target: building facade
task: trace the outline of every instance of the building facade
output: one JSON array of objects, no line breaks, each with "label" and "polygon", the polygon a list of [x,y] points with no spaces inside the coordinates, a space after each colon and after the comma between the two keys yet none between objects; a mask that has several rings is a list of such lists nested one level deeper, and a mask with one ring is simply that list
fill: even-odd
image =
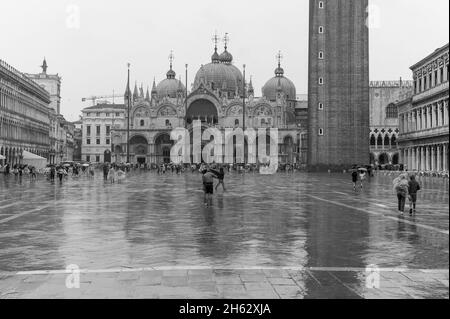
[{"label": "building facade", "polygon": [[413,81],[370,81],[370,88],[370,163],[377,166],[382,165],[395,165],[399,164],[399,159],[398,140],[399,134],[398,109],[396,104],[406,96],[412,93],[413,89]]},{"label": "building facade", "polygon": [[[214,127],[218,129],[224,134],[225,128],[243,128],[245,118],[245,128],[263,129],[278,128],[278,147],[279,163],[297,163],[299,156],[299,148],[300,130],[296,123],[295,110],[296,102],[296,90],[294,85],[285,75],[279,58],[274,77],[268,80],[262,89],[262,97],[256,97],[251,79],[244,87],[243,73],[232,62],[234,57],[227,51],[226,41],[224,51],[219,56],[216,45],[210,63],[201,66],[196,74],[191,93],[187,93],[185,84],[176,78],[176,74],[172,67],[172,59],[165,79],[158,84],[154,82],[151,91],[144,92],[142,85],[139,91],[136,83],[132,95],[128,84],[125,94],[125,102],[131,95],[129,145],[130,163],[148,163],[157,164],[170,162],[170,150],[173,144],[169,133],[175,128],[187,128],[192,134],[193,120],[200,120],[202,132],[207,128]],[[113,130],[114,155],[118,162],[127,162],[127,126]],[[245,139],[243,158],[234,153],[233,161],[241,163],[248,158],[248,143]],[[267,143],[270,137],[268,132],[265,137]],[[201,148],[209,142],[203,140]],[[127,125],[128,117],[123,124]],[[245,116],[244,113],[244,98],[245,100]]]},{"label": "building facade", "polygon": [[48,66],[45,57],[41,67],[43,71],[37,74],[26,74],[26,76],[34,81],[49,92],[51,101],[49,114],[50,126],[49,136],[50,138],[50,150],[48,160],[52,164],[66,160],[72,160],[73,148],[73,142],[67,142],[67,137],[72,133],[67,131],[70,126],[61,113],[61,77],[57,74],[48,74],[47,71]]},{"label": "building facade", "polygon": [[82,160],[82,141],[83,143],[82,134],[82,118],[80,115],[80,120],[71,123],[74,125],[74,134],[73,136],[74,142],[73,161],[77,162],[81,162]]},{"label": "building facade", "polygon": [[449,123],[448,103],[449,99],[449,45],[447,44],[432,53],[411,67],[414,81],[414,93],[409,97],[401,101],[397,104],[399,115],[400,128],[399,145],[401,156],[401,161],[409,171],[448,171]]},{"label": "building facade", "polygon": [[23,150],[48,158],[50,145],[49,134],[50,127],[49,116],[49,106],[51,102],[49,93],[43,88],[23,74],[0,59],[0,154],[6,157],[5,162],[11,164],[20,164]]},{"label": "building facade", "polygon": [[368,44],[369,34],[366,25],[368,0],[338,0],[328,1],[310,0],[309,63],[308,108],[309,115],[308,148],[308,165],[311,170],[343,169],[350,167],[354,164],[368,164],[370,151],[367,136],[369,136],[369,63]]},{"label": "building facade", "polygon": [[98,104],[94,106],[88,107],[82,110],[82,125],[76,125],[78,132],[77,138],[80,138],[79,130],[81,130],[81,160],[84,161],[94,163],[109,163],[115,161],[112,157],[112,130],[115,128],[124,127],[125,115],[125,106],[122,104]]}]

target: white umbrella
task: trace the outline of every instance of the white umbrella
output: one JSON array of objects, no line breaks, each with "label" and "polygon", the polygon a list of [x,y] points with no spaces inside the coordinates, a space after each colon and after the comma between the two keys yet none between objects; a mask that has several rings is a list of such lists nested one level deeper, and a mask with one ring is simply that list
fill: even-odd
[{"label": "white umbrella", "polygon": [[7,159],[2,155],[0,153],[0,160],[2,160]]}]

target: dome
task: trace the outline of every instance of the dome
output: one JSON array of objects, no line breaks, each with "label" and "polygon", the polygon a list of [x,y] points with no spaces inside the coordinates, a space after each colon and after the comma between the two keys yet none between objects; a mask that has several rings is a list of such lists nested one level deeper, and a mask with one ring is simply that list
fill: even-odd
[{"label": "dome", "polygon": [[203,65],[197,73],[195,77],[194,84],[195,87],[198,87],[203,80],[208,87],[212,83],[212,89],[219,89],[228,92],[234,93],[237,87],[239,92],[243,91],[240,86],[242,85],[242,75],[238,68],[232,65],[228,65],[221,63],[208,63],[210,64]]},{"label": "dome", "polygon": [[221,54],[220,54],[219,58],[220,62],[225,63],[231,63],[233,61],[233,57],[231,53],[229,53],[225,48],[225,51]]},{"label": "dome", "polygon": [[177,91],[181,88],[183,93],[184,91],[185,93],[185,87],[181,81],[176,79],[175,77],[176,75],[175,71],[173,71],[171,67],[167,74],[166,73],[167,78],[162,81],[156,86],[156,90],[158,98],[161,98],[169,96],[171,98],[176,98],[177,96]]},{"label": "dome", "polygon": [[275,101],[276,99],[279,83],[283,92],[287,100],[296,100],[296,90],[295,86],[293,82],[287,78],[283,76],[276,76],[266,82],[262,89],[262,93],[264,97],[271,101]]}]

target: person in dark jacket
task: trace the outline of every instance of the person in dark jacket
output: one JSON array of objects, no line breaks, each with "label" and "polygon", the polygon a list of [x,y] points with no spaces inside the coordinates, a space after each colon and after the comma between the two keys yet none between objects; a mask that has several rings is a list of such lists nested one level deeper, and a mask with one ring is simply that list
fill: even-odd
[{"label": "person in dark jacket", "polygon": [[218,172],[217,177],[219,181],[215,188],[216,192],[220,184],[221,186],[222,184],[223,191],[226,191],[224,183],[224,175],[225,175],[223,167],[221,167],[219,173]]},{"label": "person in dark jacket", "polygon": [[411,177],[410,175],[410,180],[408,183],[408,191],[410,207],[410,215],[411,215],[416,212],[417,192],[421,189],[420,185],[416,180],[415,176],[413,174]]}]

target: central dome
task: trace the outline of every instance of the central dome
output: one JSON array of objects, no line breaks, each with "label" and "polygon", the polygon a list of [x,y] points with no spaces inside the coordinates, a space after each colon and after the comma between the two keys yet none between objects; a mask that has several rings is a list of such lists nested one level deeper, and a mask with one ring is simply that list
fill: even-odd
[{"label": "central dome", "polygon": [[209,87],[211,87],[213,90],[218,89],[222,91],[230,93],[231,96],[235,96],[236,88],[241,95],[242,91],[242,85],[243,77],[241,71],[231,63],[233,59],[232,55],[226,50],[219,56],[217,53],[217,49],[216,47],[211,59],[211,63],[201,66],[194,79],[194,86],[198,87],[202,81]]}]

